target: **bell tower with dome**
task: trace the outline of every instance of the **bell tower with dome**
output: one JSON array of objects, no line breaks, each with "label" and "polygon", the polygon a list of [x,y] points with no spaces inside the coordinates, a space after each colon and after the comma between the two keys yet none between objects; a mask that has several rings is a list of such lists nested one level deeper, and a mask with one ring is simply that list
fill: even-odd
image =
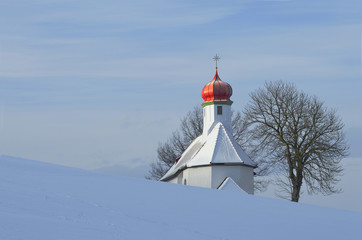
[{"label": "bell tower with dome", "polygon": [[217,55],[213,58],[216,62],[216,72],[214,77],[211,82],[207,83],[202,90],[201,95],[204,101],[202,104],[203,110],[203,133],[195,139],[175,163],[160,180],[173,183],[219,189],[242,190],[250,194],[254,193],[254,174],[253,169],[257,166],[240,147],[233,137],[231,119],[231,106],[233,102],[229,99],[232,95],[232,87],[227,83],[222,81],[218,75],[217,62],[220,58]]},{"label": "bell tower with dome", "polygon": [[231,86],[227,83],[223,82],[218,75],[217,69],[214,77],[212,81],[205,85],[202,91],[201,95],[205,102],[202,104],[204,121],[203,135],[208,135],[213,127],[213,125],[221,121],[228,130],[232,131],[231,120],[231,106],[233,102],[230,99],[232,94],[232,90]]}]

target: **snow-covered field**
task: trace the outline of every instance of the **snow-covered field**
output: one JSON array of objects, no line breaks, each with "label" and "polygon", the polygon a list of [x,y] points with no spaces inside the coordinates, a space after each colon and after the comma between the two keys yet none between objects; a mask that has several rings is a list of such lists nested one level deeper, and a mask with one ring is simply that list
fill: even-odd
[{"label": "snow-covered field", "polygon": [[332,209],[249,195],[238,192],[222,191],[192,187],[102,174],[40,162],[16,158],[0,156],[0,239],[49,240],[63,239],[67,240],[96,239],[102,240],[115,239],[259,239],[362,239],[362,213]]}]

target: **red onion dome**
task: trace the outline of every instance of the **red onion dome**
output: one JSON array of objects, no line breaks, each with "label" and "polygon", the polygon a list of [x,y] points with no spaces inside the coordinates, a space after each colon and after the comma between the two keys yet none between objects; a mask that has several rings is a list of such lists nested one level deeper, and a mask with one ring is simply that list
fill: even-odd
[{"label": "red onion dome", "polygon": [[205,85],[202,91],[201,95],[205,102],[214,101],[226,101],[231,102],[230,98],[232,95],[232,87],[227,83],[222,81],[218,75],[217,69],[216,68],[216,73],[212,81]]}]

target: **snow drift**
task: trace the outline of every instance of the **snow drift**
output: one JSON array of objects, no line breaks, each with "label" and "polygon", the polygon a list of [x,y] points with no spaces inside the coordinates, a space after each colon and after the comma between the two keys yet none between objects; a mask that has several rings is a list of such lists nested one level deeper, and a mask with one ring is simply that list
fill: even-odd
[{"label": "snow drift", "polygon": [[0,162],[0,240],[21,239],[33,240],[48,239],[86,240],[95,239],[103,240],[114,239],[282,239],[360,239],[362,235],[362,213],[338,210],[249,195],[244,193],[200,188],[101,174],[83,170],[17,158],[2,156]]}]

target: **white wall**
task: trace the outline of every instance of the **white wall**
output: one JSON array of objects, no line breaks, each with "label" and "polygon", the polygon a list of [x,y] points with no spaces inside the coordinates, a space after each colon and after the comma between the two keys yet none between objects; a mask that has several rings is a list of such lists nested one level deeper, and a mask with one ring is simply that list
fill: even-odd
[{"label": "white wall", "polygon": [[183,178],[183,172],[182,172],[175,177],[167,181],[171,183],[182,184]]},{"label": "white wall", "polygon": [[186,178],[186,184],[193,186],[211,188],[217,188],[223,181],[226,177],[230,177],[245,191],[250,194],[254,194],[254,175],[252,167],[241,166],[213,165],[208,166],[199,167],[191,168],[187,168],[176,177],[168,181],[172,183],[184,184]]},{"label": "white wall", "polygon": [[231,177],[234,181],[236,183],[245,191],[250,194],[254,194],[254,176],[253,169],[252,167],[240,166],[235,166],[217,165],[213,165],[212,168],[212,181],[211,188],[217,188],[222,182],[226,177]]},{"label": "white wall", "polygon": [[186,179],[186,185],[201,187],[211,188],[211,166],[204,166],[206,167],[188,168],[186,169],[180,173],[180,174],[173,178],[167,181],[171,183],[184,184]]},{"label": "white wall", "polygon": [[201,167],[189,168],[185,170],[184,171],[184,179],[188,180],[187,181],[187,185],[202,187],[211,188],[211,166],[204,166],[206,167]]},{"label": "white wall", "polygon": [[[211,104],[213,105],[208,105],[203,108],[204,126],[203,131],[203,135],[208,135],[211,127],[219,122],[222,122],[225,127],[226,128],[230,131],[232,131],[231,124],[231,105],[219,104]],[[218,115],[217,112],[217,106],[222,106],[222,115]]]}]

